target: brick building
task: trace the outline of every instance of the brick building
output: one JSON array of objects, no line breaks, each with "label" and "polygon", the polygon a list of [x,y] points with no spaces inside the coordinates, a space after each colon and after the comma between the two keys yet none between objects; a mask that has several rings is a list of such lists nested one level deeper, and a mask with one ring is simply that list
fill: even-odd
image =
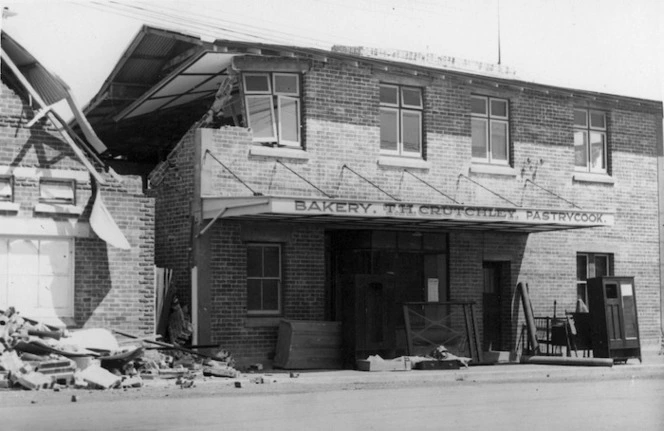
[{"label": "brick building", "polygon": [[344,328],[344,349],[350,357],[371,354],[404,354],[406,347],[402,303],[454,301],[473,302],[483,349],[514,350],[519,339],[522,319],[516,294],[516,282],[528,283],[535,314],[548,315],[575,310],[578,297],[587,302],[586,277],[609,274],[635,276],[641,344],[657,346],[661,335],[657,166],[657,153],[662,143],[662,102],[523,82],[503,67],[411,53],[336,47],[329,51],[226,41],[206,42],[194,37],[146,27],[139,33],[87,109],[87,117],[108,146],[117,170],[147,173],[156,199],[155,261],[159,266],[172,268],[180,296],[192,309],[197,343],[220,343],[242,361],[269,360],[274,356],[279,320],[338,320]]},{"label": "brick building", "polygon": [[67,328],[100,327],[140,333],[154,333],[154,199],[144,195],[140,176],[119,177],[98,157],[104,146],[90,129],[86,129],[87,139],[80,139],[70,131],[52,105],[66,98],[76,107],[66,85],[48,71],[28,52],[9,36],[2,32],[2,85],[0,101],[0,309],[14,306],[21,315]]}]

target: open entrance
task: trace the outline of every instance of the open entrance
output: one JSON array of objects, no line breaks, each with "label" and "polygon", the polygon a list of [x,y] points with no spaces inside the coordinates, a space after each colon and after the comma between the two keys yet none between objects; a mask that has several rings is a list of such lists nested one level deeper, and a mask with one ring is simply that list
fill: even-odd
[{"label": "open entrance", "polygon": [[408,302],[445,301],[449,298],[448,281],[447,235],[438,233],[424,233],[409,231],[349,230],[327,231],[328,251],[328,263],[330,282],[330,314],[333,320],[341,321],[343,329],[343,342],[346,360],[348,364],[373,354],[378,354],[386,358],[404,355],[408,352],[405,333],[403,304]]},{"label": "open entrance", "polygon": [[510,326],[510,322],[506,319],[509,314],[506,310],[509,305],[507,302],[509,298],[510,262],[506,261],[485,261],[483,264],[483,301],[482,305],[483,313],[483,347],[484,351],[494,350],[495,351],[507,349],[508,338],[507,336]]}]

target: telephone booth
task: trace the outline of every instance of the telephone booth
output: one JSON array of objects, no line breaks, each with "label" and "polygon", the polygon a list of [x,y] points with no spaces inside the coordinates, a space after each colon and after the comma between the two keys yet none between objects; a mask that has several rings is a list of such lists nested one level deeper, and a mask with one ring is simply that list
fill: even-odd
[{"label": "telephone booth", "polygon": [[593,353],[594,357],[607,358],[612,358],[616,361],[626,361],[630,358],[637,358],[642,361],[639,332],[634,277],[603,276],[587,280],[589,308],[591,317]]}]

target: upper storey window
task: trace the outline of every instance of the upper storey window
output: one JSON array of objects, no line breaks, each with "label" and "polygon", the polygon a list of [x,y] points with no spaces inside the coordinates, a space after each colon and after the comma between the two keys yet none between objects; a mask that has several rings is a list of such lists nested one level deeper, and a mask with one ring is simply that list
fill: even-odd
[{"label": "upper storey window", "polygon": [[278,73],[247,73],[243,74],[245,101],[247,113],[247,122],[253,133],[254,142],[269,143],[291,147],[301,147],[300,114],[301,105],[300,92],[300,75],[293,73]]},{"label": "upper storey window", "polygon": [[597,173],[607,173],[607,136],[606,117],[605,113],[598,111],[582,109],[574,109],[574,132],[575,166],[575,170]]},{"label": "upper storey window", "polygon": [[380,84],[380,147],[381,153],[401,156],[422,157],[422,119],[423,105],[422,92],[420,88],[395,85]]},{"label": "upper storey window", "polygon": [[12,202],[14,193],[13,192],[13,176],[0,176],[0,201]]},{"label": "upper storey window", "polygon": [[472,95],[471,100],[471,113],[472,117],[471,121],[472,155],[473,161],[480,162],[504,165],[509,165],[509,105],[507,100],[483,96]]}]

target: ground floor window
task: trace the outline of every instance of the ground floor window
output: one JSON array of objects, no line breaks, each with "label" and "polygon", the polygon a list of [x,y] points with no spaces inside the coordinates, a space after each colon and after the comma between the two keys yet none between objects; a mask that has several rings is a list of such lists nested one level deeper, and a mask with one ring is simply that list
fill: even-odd
[{"label": "ground floor window", "polygon": [[24,316],[57,323],[64,318],[72,318],[74,314],[73,243],[72,239],[22,238],[0,238],[0,310],[12,306]]},{"label": "ground floor window", "polygon": [[613,275],[613,254],[591,253],[577,253],[577,299],[581,299],[587,307],[588,305],[587,282],[588,278],[598,277],[602,276]]},{"label": "ground floor window", "polygon": [[247,308],[248,314],[262,315],[277,314],[281,313],[281,276],[282,272],[281,247],[279,244],[249,244],[247,247]]}]

